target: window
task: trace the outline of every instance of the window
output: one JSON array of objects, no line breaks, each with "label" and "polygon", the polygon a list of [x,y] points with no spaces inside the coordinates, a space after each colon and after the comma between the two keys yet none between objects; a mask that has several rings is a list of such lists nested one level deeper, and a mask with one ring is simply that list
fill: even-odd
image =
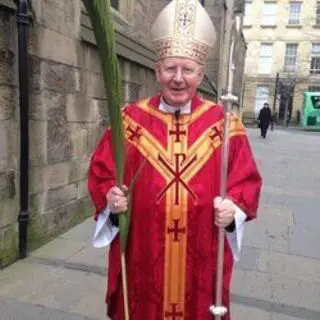
[{"label": "window", "polygon": [[320,74],[320,44],[313,44],[312,47],[311,55],[311,59],[310,74]]},{"label": "window", "polygon": [[251,0],[247,0],[245,3],[245,9],[244,18],[244,22],[243,20],[244,25],[251,25],[252,23],[252,2]]},{"label": "window", "polygon": [[255,116],[257,117],[259,113],[259,112],[263,106],[263,104],[269,100],[269,88],[261,85],[258,85],[256,89],[256,93],[255,110]]},{"label": "window", "polygon": [[320,1],[317,2],[316,13],[316,24],[319,25],[320,25]]},{"label": "window", "polygon": [[291,2],[290,4],[289,19],[288,24],[291,25],[299,25],[300,23],[301,4],[300,2],[299,2]]},{"label": "window", "polygon": [[111,0],[110,2],[112,7],[117,10],[119,10],[119,0]]},{"label": "window", "polygon": [[307,91],[312,92],[320,92],[320,86],[309,86]]},{"label": "window", "polygon": [[266,43],[262,43],[260,46],[260,50],[259,67],[259,73],[262,74],[267,74],[271,73],[272,61],[273,44]]},{"label": "window", "polygon": [[312,104],[315,109],[320,109],[320,96],[312,96],[311,98]]},{"label": "window", "polygon": [[[126,29],[129,28],[128,21],[129,23],[133,20],[131,8],[132,9],[133,8],[133,4],[135,0],[110,0],[111,7],[119,13],[119,15],[113,15],[113,16],[120,24],[120,25],[125,27]],[[106,1],[108,0],[103,0]]]},{"label": "window", "polygon": [[298,45],[296,44],[287,44],[286,46],[285,57],[284,68],[284,72],[294,72],[296,71],[296,67],[297,53]]},{"label": "window", "polygon": [[267,26],[272,26],[276,25],[276,8],[277,4],[275,3],[264,3],[262,19],[262,25]]}]

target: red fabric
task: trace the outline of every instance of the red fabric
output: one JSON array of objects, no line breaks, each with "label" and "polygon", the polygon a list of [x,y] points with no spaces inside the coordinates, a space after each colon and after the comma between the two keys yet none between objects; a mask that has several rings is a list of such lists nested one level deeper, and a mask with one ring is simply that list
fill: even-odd
[{"label": "red fabric", "polygon": [[[165,229],[166,202],[164,196],[160,201],[157,197],[166,186],[166,180],[151,163],[147,161],[136,183],[132,198],[132,215],[127,252],[127,264],[130,310],[131,320],[153,319],[175,319],[167,314],[163,306],[164,299]],[[215,300],[215,279],[217,247],[217,229],[213,224],[214,213],[212,207],[213,198],[219,195],[221,154],[221,149],[219,146],[188,184],[196,198],[190,194],[188,198],[187,243],[185,285],[185,303],[183,316],[174,318],[178,320],[209,320],[213,319],[208,310]],[[248,219],[253,219],[256,215],[261,184],[261,179],[256,167],[247,138],[244,134],[236,135],[230,137],[230,152],[228,184],[228,196],[248,214]],[[93,155],[89,173],[88,187],[98,214],[106,205],[106,192],[116,183],[110,143],[110,132],[107,130]],[[119,241],[118,237],[112,242],[109,257],[108,291],[106,298],[109,317],[113,320],[124,320],[120,266],[120,256]],[[167,134],[166,125],[158,118],[133,103],[124,109],[124,116],[147,130],[163,147],[167,147],[173,137]],[[196,120],[192,120],[192,115],[203,102],[201,98],[195,97],[192,102],[192,113],[188,130],[188,148],[192,147],[202,133],[223,119],[222,107],[213,105]],[[133,176],[145,158],[135,145],[127,141],[127,157],[125,175],[125,182],[128,186]],[[226,240],[225,253],[223,291],[223,301],[225,306],[229,307],[229,288],[232,272],[233,259],[231,250]],[[159,96],[150,99],[148,107],[157,109],[160,102]],[[228,315],[223,320],[231,320]]]}]

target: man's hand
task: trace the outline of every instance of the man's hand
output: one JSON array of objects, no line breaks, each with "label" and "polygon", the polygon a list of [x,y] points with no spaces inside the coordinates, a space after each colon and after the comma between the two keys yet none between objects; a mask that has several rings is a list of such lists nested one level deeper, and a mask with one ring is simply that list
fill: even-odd
[{"label": "man's hand", "polygon": [[215,224],[216,226],[224,228],[228,226],[233,222],[236,210],[236,206],[235,205],[231,200],[227,199],[222,199],[221,197],[217,197],[214,199],[215,219]]},{"label": "man's hand", "polygon": [[110,189],[106,196],[107,201],[110,209],[113,214],[115,214],[124,213],[128,208],[128,195],[127,197],[128,188],[124,185],[120,188],[116,186],[115,186]]}]

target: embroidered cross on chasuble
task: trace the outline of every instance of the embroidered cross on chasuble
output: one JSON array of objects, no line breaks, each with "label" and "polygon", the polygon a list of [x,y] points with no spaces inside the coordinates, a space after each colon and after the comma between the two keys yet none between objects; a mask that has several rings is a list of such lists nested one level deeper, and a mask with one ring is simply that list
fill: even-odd
[{"label": "embroidered cross on chasuble", "polygon": [[[222,108],[195,96],[192,102],[192,114],[181,115],[177,118],[171,113],[166,114],[158,110],[160,98],[156,97],[124,107],[124,123],[127,146],[127,159],[125,181],[127,185],[145,158],[146,162],[137,180],[132,197],[132,215],[127,254],[131,319],[198,320],[211,319],[208,308],[213,301],[213,289],[216,248],[216,230],[213,224],[212,199],[219,194],[219,183],[220,161],[223,132],[223,115]],[[110,255],[109,286],[107,300],[109,307],[109,316],[113,319],[123,319],[114,315],[121,309],[121,287],[117,267],[112,267],[118,260],[118,238],[112,244]],[[244,128],[236,116],[231,116],[230,138],[244,137]],[[232,253],[227,245],[226,252],[226,262],[232,267]],[[227,274],[226,287],[230,279],[230,268],[226,268]],[[119,291],[115,296],[113,290]]]}]

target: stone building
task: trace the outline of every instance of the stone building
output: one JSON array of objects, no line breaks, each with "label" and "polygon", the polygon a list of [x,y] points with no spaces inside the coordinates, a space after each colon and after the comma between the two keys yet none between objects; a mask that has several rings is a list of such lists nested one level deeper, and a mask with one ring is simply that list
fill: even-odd
[{"label": "stone building", "polygon": [[228,77],[229,51],[232,32],[234,31],[235,23],[234,25],[235,17],[238,15],[240,19],[240,31],[235,39],[236,46],[235,51],[235,72],[233,86],[233,93],[239,97],[239,103],[236,109],[237,113],[241,113],[240,107],[242,99],[243,85],[244,61],[247,49],[246,44],[242,30],[242,22],[244,7],[244,0],[206,0],[208,1],[203,1],[207,10],[211,16],[218,34],[218,41],[212,56],[208,61],[207,68],[208,75],[216,87],[219,94],[220,94],[227,89]]},{"label": "stone building", "polygon": [[[20,185],[23,178],[20,169],[20,160],[25,151],[20,152],[20,126],[21,120],[19,104],[19,63],[18,46],[17,5],[20,1],[0,0],[0,199],[0,268],[15,260],[19,255],[19,232],[18,215],[29,213],[28,232],[28,250],[32,250],[91,215],[93,210],[87,191],[86,182],[87,169],[91,153],[107,123],[106,101],[100,69],[100,62],[90,22],[81,0],[29,0],[29,36],[28,45],[29,109],[26,123],[29,127],[29,183]],[[124,101],[130,101],[157,93],[156,81],[153,70],[154,54],[150,41],[150,29],[155,17],[169,0],[111,0],[116,31],[116,47],[123,76]],[[207,74],[213,87],[205,80],[201,86],[200,94],[215,100],[218,92],[225,88],[227,79],[224,73],[227,63],[234,7],[241,8],[242,1],[208,1],[202,1],[212,15],[219,33],[218,46],[212,55],[208,65]],[[20,201],[23,195],[29,201],[27,210],[21,211]],[[241,35],[236,39],[242,55],[245,50],[245,44]],[[242,56],[242,66],[238,69],[236,79],[241,79],[244,56]],[[237,83],[236,93],[241,94],[241,83]]]},{"label": "stone building", "polygon": [[[263,103],[267,101],[280,120],[288,116],[294,123],[298,112],[302,108],[303,91],[320,91],[320,1],[314,0],[295,1],[287,0],[275,1],[253,0],[247,0],[245,9],[244,26],[244,32],[248,47],[245,71],[244,114],[245,118],[250,119],[256,117]],[[279,73],[279,82],[275,81]],[[277,94],[274,93],[277,86]]]}]

